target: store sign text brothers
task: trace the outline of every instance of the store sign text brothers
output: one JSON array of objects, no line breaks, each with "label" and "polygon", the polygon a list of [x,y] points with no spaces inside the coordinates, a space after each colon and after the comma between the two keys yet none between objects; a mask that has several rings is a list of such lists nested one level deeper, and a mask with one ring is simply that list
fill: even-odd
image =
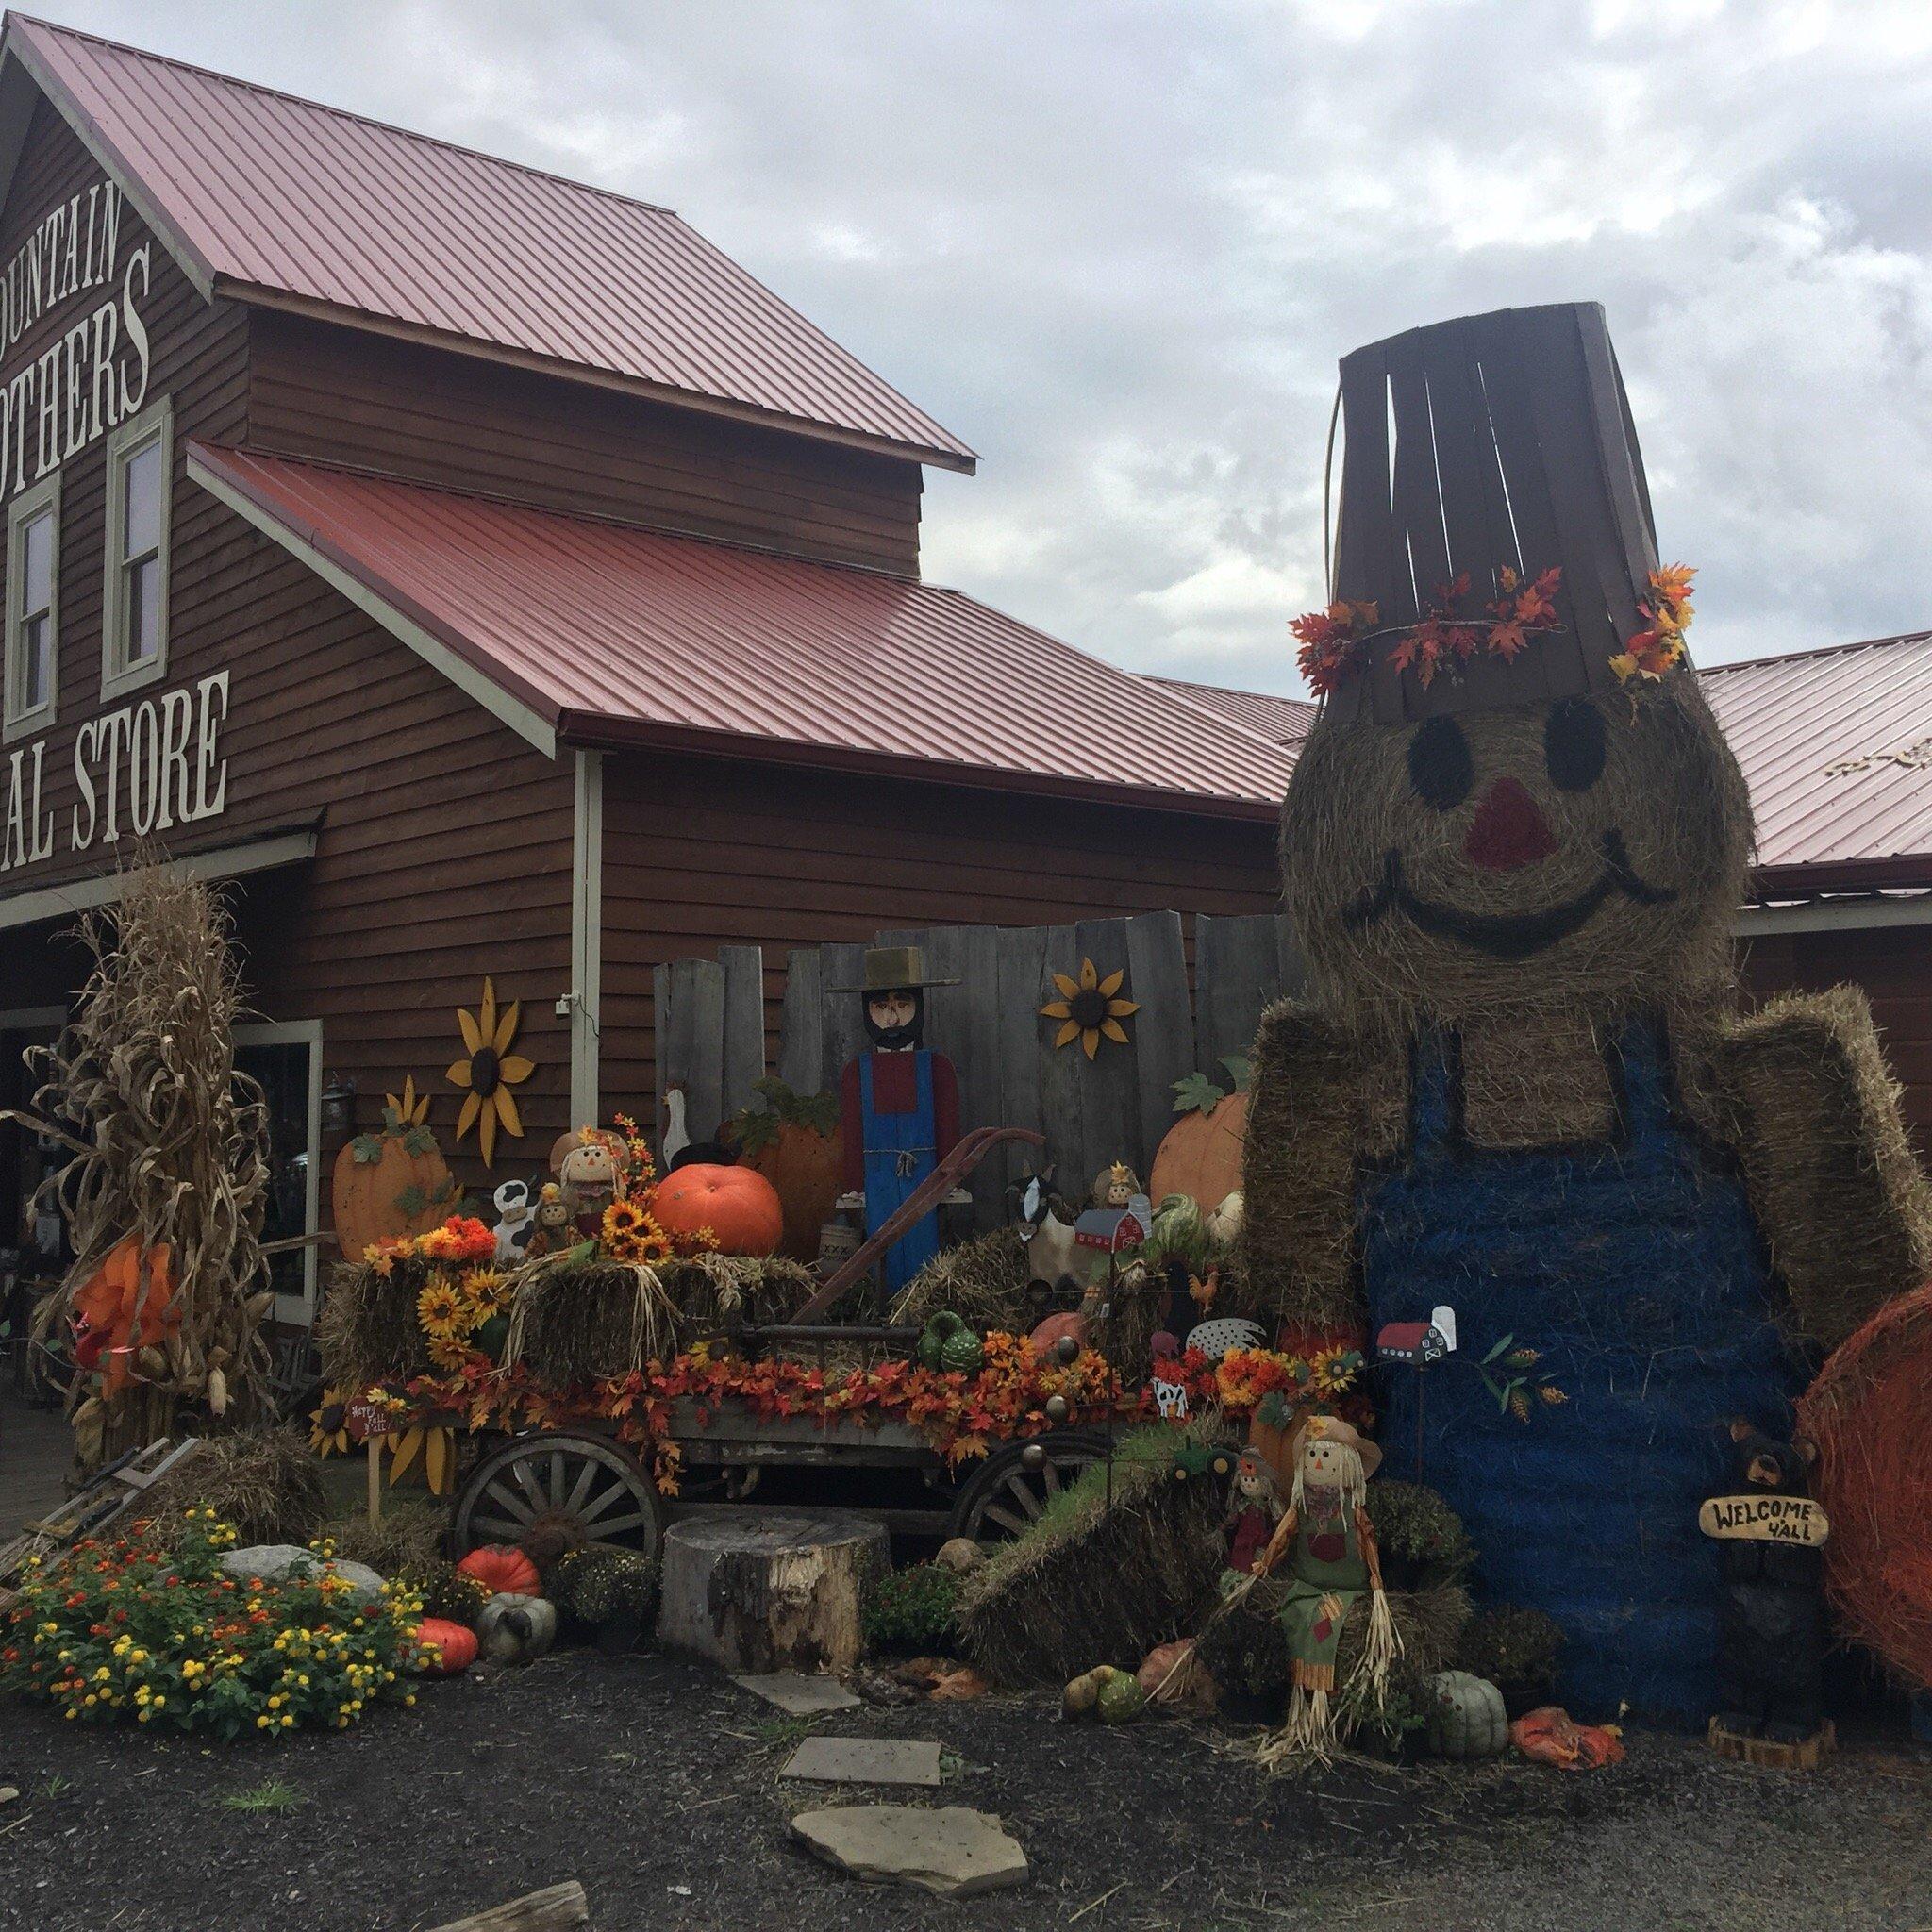
[{"label": "store sign text brothers", "polygon": [[[46,317],[83,291],[111,291],[11,375],[0,363],[0,501],[49,475],[143,406],[153,359],[148,331],[138,308],[151,289],[152,242],[144,242],[119,258],[122,196],[105,178],[45,214],[0,275],[0,354],[8,353]],[[229,704],[226,670],[82,723],[74,739],[72,765],[75,797],[64,825],[66,852],[79,853],[218,817],[225,808],[226,763],[218,744]],[[51,858],[63,829],[42,799],[49,741],[43,737],[14,750],[7,761],[5,826],[0,838],[0,874]]]},{"label": "store sign text brothers", "polygon": [[[225,669],[188,686],[143,699],[81,724],[74,740],[73,774],[77,796],[67,818],[65,850],[74,854],[118,842],[125,834],[139,839],[217,817],[225,809],[226,760],[219,749],[220,732],[227,715],[229,673]],[[0,840],[0,874],[51,858],[57,843],[56,813],[42,805],[46,738],[14,750],[8,761],[5,831]]]}]

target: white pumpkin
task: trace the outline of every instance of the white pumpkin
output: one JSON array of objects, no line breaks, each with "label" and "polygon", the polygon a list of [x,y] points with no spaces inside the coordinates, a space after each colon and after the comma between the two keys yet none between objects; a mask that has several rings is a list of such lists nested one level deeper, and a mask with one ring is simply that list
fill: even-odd
[{"label": "white pumpkin", "polygon": [[1508,1720],[1501,1691],[1496,1685],[1464,1671],[1445,1671],[1429,1677],[1427,1686],[1430,1712],[1427,1729],[1428,1746],[1433,1755],[1451,1759],[1476,1759],[1502,1755],[1508,1742]]},{"label": "white pumpkin", "polygon": [[481,1657],[491,1664],[504,1665],[528,1663],[546,1654],[554,1641],[557,1630],[556,1606],[542,1597],[505,1592],[491,1597],[479,1614],[475,1625]]}]

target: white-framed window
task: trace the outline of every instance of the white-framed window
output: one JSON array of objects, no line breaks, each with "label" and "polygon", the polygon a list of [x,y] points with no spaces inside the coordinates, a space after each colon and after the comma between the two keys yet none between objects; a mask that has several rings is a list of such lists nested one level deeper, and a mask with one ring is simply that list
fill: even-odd
[{"label": "white-framed window", "polygon": [[[268,1109],[269,1170],[261,1239],[272,1242],[314,1234],[319,1226],[322,1153],[323,1026],[319,1021],[240,1024],[233,1029],[237,1068],[259,1082]],[[317,1309],[318,1249],[312,1243],[270,1257],[276,1321],[307,1326]]]},{"label": "white-framed window", "polygon": [[17,497],[9,508],[8,525],[4,735],[8,741],[45,730],[55,720],[58,691],[60,482],[58,472]]},{"label": "white-framed window", "polygon": [[103,608],[102,697],[108,699],[155,682],[165,675],[168,644],[169,546],[172,485],[172,408],[165,396],[114,430],[108,446],[106,575]]}]

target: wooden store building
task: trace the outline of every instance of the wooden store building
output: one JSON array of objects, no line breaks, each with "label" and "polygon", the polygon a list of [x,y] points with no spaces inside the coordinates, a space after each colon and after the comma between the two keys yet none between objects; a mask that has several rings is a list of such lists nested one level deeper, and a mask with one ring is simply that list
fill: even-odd
[{"label": "wooden store building", "polygon": [[[522,1166],[573,1123],[652,1105],[655,967],[757,941],[775,1015],[788,949],[935,924],[1021,925],[1169,908],[1191,917],[1273,911],[1274,817],[1307,708],[1127,674],[919,575],[923,468],[972,471],[972,451],[668,211],[14,14],[0,38],[0,504],[5,504],[5,829],[0,841],[0,1107],[18,1098],[20,1048],[56,1030],[85,969],[72,929],[139,851],[227,882],[257,1024],[242,1044],[275,1104],[283,1232],[325,1218],[324,1088],[365,1127],[405,1073],[438,1096],[431,1118],[462,1180],[485,1182],[475,1135],[455,1146],[458,1008],[520,1001]],[[1932,1111],[1932,1001],[1921,897],[1932,884],[1932,642],[1922,637],[1711,675],[1764,821],[1767,906],[1745,913],[1766,982],[1865,977],[1922,1129]],[[0,1184],[10,1203],[32,1191],[37,1153],[0,1136]]]}]

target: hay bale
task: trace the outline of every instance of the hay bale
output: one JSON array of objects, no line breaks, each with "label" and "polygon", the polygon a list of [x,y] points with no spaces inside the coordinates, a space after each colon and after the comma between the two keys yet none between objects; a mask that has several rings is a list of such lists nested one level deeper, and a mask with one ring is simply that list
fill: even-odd
[{"label": "hay bale", "polygon": [[957,1614],[967,1654],[979,1668],[1001,1684],[1061,1683],[1100,1661],[1133,1670],[1154,1645],[1188,1633],[1212,1591],[1223,1559],[1224,1496],[1213,1482],[1174,1480],[1174,1451],[1183,1441],[1220,1441],[1224,1433],[1216,1423],[1202,1422],[1180,1431],[1162,1424],[1137,1430],[1116,1443],[1109,1509],[1107,1466],[1095,1464],[1055,1498],[1024,1535],[996,1550],[964,1583]]},{"label": "hay bale", "polygon": [[938,1255],[913,1276],[891,1307],[889,1319],[892,1324],[923,1327],[934,1314],[949,1311],[958,1315],[975,1329],[1024,1333],[1029,1325],[1026,1293],[1029,1277],[1025,1242],[1020,1228],[1008,1225],[979,1234]]},{"label": "hay bale", "polygon": [[1916,1286],[1932,1274],[1932,1194],[1904,1129],[1897,1085],[1886,1064],[1864,993],[1842,985],[1824,993],[1780,997],[1752,1015],[1725,1019],[1704,1042],[1728,1117],[1726,1137],[1739,1151],[1757,1218],[1805,1337],[1834,1347],[1888,1298]]},{"label": "hay bale", "polygon": [[420,1374],[430,1367],[426,1341],[416,1317],[416,1299],[427,1277],[427,1265],[414,1258],[396,1261],[387,1276],[364,1263],[340,1265],[332,1274],[313,1330],[325,1387],[359,1392],[376,1382]]},{"label": "hay bale", "polygon": [[[1222,1607],[1206,1624],[1196,1644],[1196,1656],[1224,1692],[1268,1696],[1286,1692],[1291,1680],[1291,1660],[1278,1615],[1287,1591],[1284,1581],[1273,1575],[1257,1581],[1240,1601]],[[1394,1626],[1403,1642],[1403,1670],[1422,1676],[1451,1666],[1458,1638],[1473,1610],[1468,1594],[1458,1584],[1441,1584],[1409,1591],[1389,1591],[1388,1599]],[[1343,1623],[1338,1658],[1339,1678],[1345,1683],[1358,1662],[1368,1620],[1360,1603]]]},{"label": "hay bale", "polygon": [[631,1374],[652,1358],[667,1359],[676,1353],[676,1312],[658,1268],[565,1254],[538,1260],[519,1271],[504,1359],[505,1367],[520,1364],[546,1388],[562,1389]]},{"label": "hay bale", "polygon": [[673,1307],[679,1346],[687,1346],[704,1336],[747,1324],[761,1325],[786,1322],[808,1300],[818,1285],[808,1268],[784,1257],[754,1257],[702,1254],[659,1264],[656,1273]]},{"label": "hay bale", "polygon": [[163,1547],[174,1547],[189,1508],[212,1507],[220,1519],[235,1525],[241,1545],[305,1543],[318,1532],[328,1505],[321,1469],[298,1428],[245,1430],[208,1441],[147,1491],[140,1509],[150,1522],[149,1538]]}]

